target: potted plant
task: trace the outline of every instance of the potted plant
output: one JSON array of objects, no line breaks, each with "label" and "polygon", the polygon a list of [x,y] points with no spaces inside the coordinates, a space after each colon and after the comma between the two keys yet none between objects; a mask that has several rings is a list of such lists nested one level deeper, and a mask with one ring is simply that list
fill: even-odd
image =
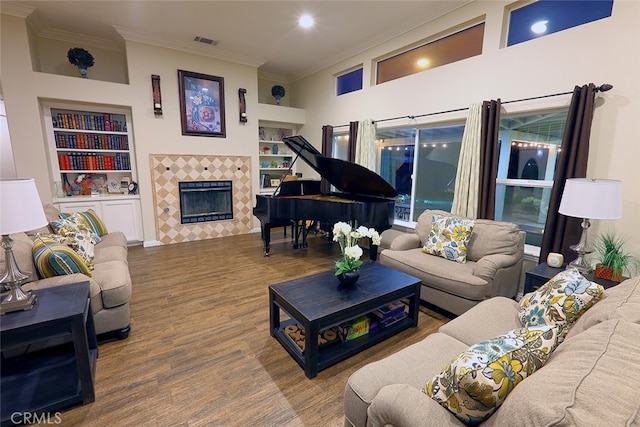
[{"label": "potted plant", "polygon": [[280,85],[273,85],[271,89],[271,93],[272,95],[275,99],[277,105],[281,104],[280,103],[281,98],[284,97],[286,92],[284,87]]},{"label": "potted plant", "polygon": [[94,65],[94,58],[91,53],[84,49],[76,47],[69,50],[67,54],[68,59],[71,64],[77,66],[79,70],[82,77],[86,78],[88,68]]},{"label": "potted plant", "polygon": [[613,233],[604,233],[596,239],[595,247],[600,257],[595,269],[594,274],[596,277],[617,282],[621,282],[623,271],[626,270],[632,275],[640,266],[640,259],[622,248],[626,240],[619,236]]},{"label": "potted plant", "polygon": [[360,259],[363,253],[363,251],[358,244],[359,240],[366,237],[371,239],[374,245],[380,245],[380,237],[378,232],[374,229],[361,226],[354,230],[350,224],[343,222],[336,222],[333,228],[333,241],[339,242],[341,253],[341,258],[335,263],[336,267],[335,275],[342,284],[349,285],[354,284],[359,277],[359,268],[363,263]]}]

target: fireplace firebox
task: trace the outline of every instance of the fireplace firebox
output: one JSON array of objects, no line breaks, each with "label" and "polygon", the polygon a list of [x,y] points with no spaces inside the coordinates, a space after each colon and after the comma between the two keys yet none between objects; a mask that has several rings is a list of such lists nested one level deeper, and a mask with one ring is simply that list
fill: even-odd
[{"label": "fireplace firebox", "polygon": [[185,224],[214,221],[233,219],[232,194],[232,181],[187,181],[185,182],[179,182],[180,208],[181,223]]}]

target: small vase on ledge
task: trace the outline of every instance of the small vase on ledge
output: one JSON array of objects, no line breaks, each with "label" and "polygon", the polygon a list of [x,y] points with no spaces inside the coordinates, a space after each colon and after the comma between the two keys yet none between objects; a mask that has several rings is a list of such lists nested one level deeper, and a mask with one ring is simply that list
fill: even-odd
[{"label": "small vase on ledge", "polygon": [[338,279],[340,283],[340,285],[345,287],[352,286],[356,283],[359,278],[359,271],[357,268],[356,270],[348,271],[343,273],[336,276]]}]

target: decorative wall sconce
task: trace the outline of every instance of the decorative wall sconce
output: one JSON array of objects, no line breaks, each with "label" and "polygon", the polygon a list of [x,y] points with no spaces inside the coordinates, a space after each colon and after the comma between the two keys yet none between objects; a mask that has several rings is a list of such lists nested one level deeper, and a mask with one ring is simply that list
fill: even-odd
[{"label": "decorative wall sconce", "polygon": [[242,88],[238,88],[239,104],[239,121],[245,123],[243,122],[247,122],[247,118],[246,107],[245,97],[246,89]]},{"label": "decorative wall sconce", "polygon": [[162,107],[162,102],[160,84],[160,76],[153,74],[151,76],[152,83],[153,105],[154,113],[156,116],[160,116],[163,114]]}]

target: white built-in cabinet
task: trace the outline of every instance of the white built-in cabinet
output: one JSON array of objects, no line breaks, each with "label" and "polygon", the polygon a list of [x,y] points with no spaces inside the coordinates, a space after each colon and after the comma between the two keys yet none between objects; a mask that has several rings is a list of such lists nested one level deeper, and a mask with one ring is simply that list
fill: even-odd
[{"label": "white built-in cabinet", "polygon": [[90,209],[94,210],[104,223],[108,231],[120,231],[124,233],[129,243],[143,242],[143,233],[141,215],[141,208],[139,196],[135,195],[122,195],[120,196],[111,196],[101,197],[81,196],[66,198],[70,201],[58,201],[53,204],[57,209],[64,213],[83,212]]}]

